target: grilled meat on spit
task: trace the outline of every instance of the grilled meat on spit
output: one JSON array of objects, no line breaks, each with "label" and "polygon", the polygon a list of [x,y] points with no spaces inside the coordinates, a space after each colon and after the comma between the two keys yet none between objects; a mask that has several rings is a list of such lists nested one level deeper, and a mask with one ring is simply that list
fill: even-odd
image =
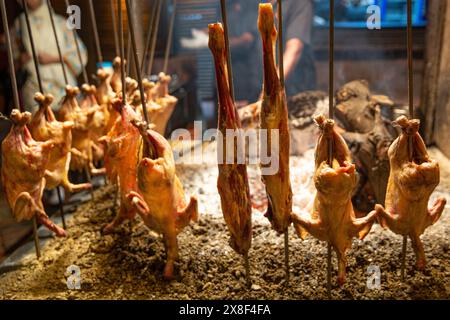
[{"label": "grilled meat on spit", "polygon": [[113,91],[109,82],[110,77],[108,73],[103,69],[99,69],[97,72],[97,77],[100,83],[97,87],[96,94],[97,103],[101,106],[105,108],[105,115],[106,127],[104,133],[106,133],[110,131],[119,115],[119,113],[112,107],[111,100],[115,97],[115,93]]},{"label": "grilled meat on spit", "polygon": [[96,169],[93,163],[93,159],[90,136],[90,129],[93,123],[94,116],[98,109],[98,105],[89,109],[83,110],[79,105],[76,98],[79,93],[78,87],[73,87],[69,85],[66,88],[66,95],[58,112],[60,122],[61,121],[71,121],[75,124],[72,130],[72,157],[70,167],[73,170],[82,171],[88,168],[93,176],[105,173],[103,169]]},{"label": "grilled meat on spit", "polygon": [[[176,174],[175,164],[173,152],[167,140],[157,132],[147,128],[145,123],[134,121],[144,139],[144,157],[139,163],[137,176],[139,192],[131,192],[128,196],[129,201],[136,209],[141,216],[146,225],[151,229],[163,235],[164,242],[167,254],[167,261],[164,271],[164,278],[169,279],[173,278],[174,263],[178,258],[178,251],[177,236],[190,221],[197,221],[198,217],[198,205],[196,197],[191,196],[188,204],[186,201],[184,190],[181,182]],[[147,157],[150,153],[154,157]]]},{"label": "grilled meat on spit", "polygon": [[45,176],[47,166],[54,143],[51,139],[44,142],[38,142],[33,139],[26,125],[30,122],[31,114],[27,112],[22,113],[18,110],[14,109],[11,114],[10,118],[13,124],[9,133],[2,143],[2,166],[1,171],[2,181],[8,202],[16,221],[29,220],[36,216],[37,220],[58,236],[66,236],[66,232],[51,221],[44,210],[43,204],[41,199],[46,182]]},{"label": "grilled meat on spit", "polygon": [[[425,144],[418,132],[420,124],[419,120],[409,120],[404,116],[398,118],[395,122],[403,131],[390,147],[388,153],[390,164],[390,170],[386,198],[386,210],[380,205],[375,206],[383,227],[387,227],[395,233],[410,237],[416,257],[416,265],[418,269],[424,269],[426,265],[426,259],[422,242],[420,238],[426,228],[437,222],[441,215],[446,204],[446,198],[439,197],[429,209],[428,202],[433,191],[439,183],[440,177],[439,164],[428,156]],[[412,140],[412,160],[410,160],[409,138]]]},{"label": "grilled meat on spit", "polygon": [[38,92],[35,96],[35,100],[39,105],[39,109],[33,116],[28,126],[32,136],[37,141],[53,141],[54,147],[50,152],[45,176],[46,180],[46,189],[52,189],[62,184],[67,193],[73,193],[88,189],[92,187],[89,183],[75,185],[69,182],[68,173],[71,160],[72,131],[74,124],[72,121],[62,122],[57,121],[50,106],[54,99],[52,95],[48,94],[44,96],[43,94]]},{"label": "grilled meat on spit", "polygon": [[110,181],[116,182],[118,179],[120,194],[120,210],[112,222],[105,227],[103,231],[107,234],[111,232],[126,219],[134,219],[136,212],[135,208],[129,202],[126,196],[133,191],[137,191],[137,184],[136,167],[138,163],[138,154],[142,139],[138,130],[132,125],[130,121],[136,119],[137,115],[129,104],[123,104],[121,99],[117,98],[112,101],[113,106],[121,115],[107,136],[100,138],[100,140],[105,146],[105,166]]},{"label": "grilled meat on spit", "polygon": [[[274,174],[265,174],[262,171],[262,178],[266,188],[266,192],[268,199],[268,208],[266,216],[270,221],[274,230],[280,233],[284,233],[290,224],[290,216],[292,209],[292,194],[289,171],[290,140],[288,126],[288,114],[284,89],[281,84],[277,72],[275,60],[275,50],[277,34],[274,24],[274,16],[273,9],[271,4],[260,4],[259,11],[258,27],[261,34],[263,45],[264,77],[264,82],[262,103],[260,119],[260,129],[267,131],[267,141],[261,140],[260,151],[265,150],[272,152],[271,156],[278,158],[279,166],[279,170]],[[272,141],[272,133],[279,133],[279,141]],[[261,163],[261,168],[270,167],[270,164],[265,164]]]},{"label": "grilled meat on spit", "polygon": [[219,101],[219,112],[218,129],[222,134],[220,143],[222,143],[222,149],[218,151],[220,155],[219,157],[224,163],[218,165],[219,171],[219,175],[217,185],[220,196],[223,215],[231,234],[230,243],[231,247],[237,252],[246,256],[251,245],[252,232],[251,211],[251,202],[246,165],[238,163],[238,155],[245,160],[243,144],[233,140],[233,163],[225,163],[227,156],[227,130],[237,131],[237,139],[244,139],[240,135],[242,130],[239,118],[229,90],[227,71],[227,64],[224,31],[220,23],[209,25],[209,46],[214,57]]},{"label": "grilled meat on spit", "polygon": [[[122,90],[121,71],[121,66],[122,66],[120,57],[116,57],[113,62],[113,69],[114,71],[111,77],[110,82],[111,87],[113,91],[117,94],[121,92]],[[125,64],[126,66],[126,62],[125,60]]]},{"label": "grilled meat on spit", "polygon": [[[346,252],[351,246],[353,237],[358,236],[361,240],[368,234],[377,215],[375,210],[369,213],[365,218],[356,219],[351,199],[356,183],[355,165],[351,163],[351,154],[342,136],[335,131],[334,122],[321,115],[314,118],[321,131],[315,153],[315,168],[314,181],[317,191],[312,208],[308,208],[310,212],[300,215],[292,214],[293,223],[299,236],[304,239],[308,232],[315,237],[320,240],[329,242],[336,251],[338,260],[338,282],[341,286],[345,282],[346,272]],[[329,142],[333,143],[332,166],[328,165]]]},{"label": "grilled meat on spit", "polygon": [[97,102],[96,95],[96,87],[92,85],[83,84],[81,90],[83,94],[83,98],[80,102],[81,109],[86,110],[90,110],[92,107],[97,109],[93,117],[92,123],[89,129],[89,134],[91,142],[93,162],[97,163],[103,159],[104,155],[103,145],[98,142],[98,139],[104,135],[107,123],[106,120],[109,115],[108,106],[105,104],[99,106]]}]

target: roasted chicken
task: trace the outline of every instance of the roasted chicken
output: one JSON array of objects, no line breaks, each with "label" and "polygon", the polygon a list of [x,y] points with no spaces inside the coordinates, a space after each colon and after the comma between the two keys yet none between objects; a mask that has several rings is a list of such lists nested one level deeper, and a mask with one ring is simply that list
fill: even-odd
[{"label": "roasted chicken", "polygon": [[128,196],[131,205],[135,207],[145,223],[149,228],[163,235],[164,242],[167,253],[167,261],[164,271],[164,276],[167,280],[173,278],[174,267],[174,263],[178,258],[178,251],[177,236],[190,221],[196,221],[198,218],[198,205],[196,197],[192,196],[187,204],[183,186],[176,174],[175,164],[173,152],[167,140],[154,130],[148,129],[145,123],[134,121],[144,139],[144,158],[139,162],[137,176],[139,192],[131,192]]},{"label": "roasted chicken", "polygon": [[60,185],[63,186],[67,193],[73,193],[92,188],[90,183],[77,184],[77,185],[70,183],[68,176],[69,169],[72,155],[71,156],[72,135],[71,131],[74,125],[72,121],[61,122],[57,121],[50,106],[54,99],[51,94],[44,95],[38,92],[35,96],[35,100],[39,106],[38,111],[34,114],[28,127],[33,138],[37,141],[52,141],[55,145],[50,152],[45,174],[46,182],[46,189],[52,189]]},{"label": "roasted chicken", "polygon": [[[420,236],[424,233],[425,229],[438,221],[446,205],[446,198],[439,197],[429,209],[428,204],[430,196],[439,183],[440,177],[439,164],[428,156],[425,144],[418,132],[420,124],[419,120],[408,120],[404,115],[394,122],[403,130],[401,134],[391,145],[388,152],[390,163],[390,173],[386,197],[386,209],[377,204],[376,209],[380,217],[381,225],[400,235],[409,236],[412,242],[412,246],[416,255],[416,265],[419,270],[424,269],[426,265],[426,257]],[[412,155],[410,160],[410,150]]]},{"label": "roasted chicken", "polygon": [[250,248],[252,236],[251,203],[250,192],[247,173],[247,168],[245,163],[239,163],[239,155],[245,160],[245,152],[242,144],[234,139],[232,148],[233,156],[233,163],[228,163],[227,133],[231,130],[238,133],[237,139],[243,139],[240,121],[228,86],[227,64],[224,31],[220,23],[209,25],[209,46],[214,57],[219,100],[218,125],[218,129],[221,132],[218,150],[219,153],[218,158],[223,162],[218,164],[219,174],[217,185],[221,200],[221,205],[224,218],[231,235],[230,242],[231,247],[237,252],[243,255],[247,254]]},{"label": "roasted chicken", "polygon": [[[122,64],[121,59],[120,57],[116,57],[113,62],[113,73],[110,80],[110,84],[112,89],[116,94],[121,92],[122,90],[121,72]],[[126,65],[126,60],[125,63]]]},{"label": "roasted chicken", "polygon": [[[262,102],[260,118],[260,129],[267,133],[267,139],[260,139],[260,159],[264,159],[269,154],[278,161],[278,168],[273,168],[274,163],[265,163],[261,162],[262,179],[266,187],[266,192],[268,199],[268,207],[266,216],[270,221],[274,230],[280,233],[284,233],[287,229],[291,222],[290,217],[292,209],[292,194],[289,170],[290,140],[288,125],[288,115],[285,92],[278,77],[275,59],[275,49],[277,36],[277,32],[274,25],[274,12],[271,4],[260,4],[259,11],[258,27],[261,34],[263,46],[264,78],[264,82]],[[276,137],[278,133],[279,138],[272,142],[272,136]]]},{"label": "roasted chicken", "polygon": [[[355,166],[352,161],[350,152],[342,136],[335,131],[334,122],[321,115],[314,118],[320,129],[320,134],[315,153],[315,167],[314,182],[317,191],[312,208],[308,208],[301,214],[292,213],[292,220],[298,235],[304,240],[308,232],[318,239],[330,243],[337,253],[338,263],[338,282],[341,286],[345,282],[346,274],[346,251],[351,248],[352,238],[356,236],[362,239],[368,234],[377,215],[375,209],[363,218],[356,219],[351,200],[352,194],[356,185],[356,177]],[[332,146],[332,165],[328,165],[329,147],[330,142]]]},{"label": "roasted chicken", "polygon": [[133,109],[127,104],[123,104],[121,99],[117,98],[112,101],[113,106],[121,115],[107,136],[100,138],[100,140],[105,146],[105,166],[110,181],[118,182],[120,194],[120,209],[112,222],[105,227],[103,231],[107,234],[112,232],[115,228],[127,219],[134,219],[136,212],[135,207],[131,205],[127,199],[127,195],[133,191],[137,191],[137,182],[136,167],[138,163],[138,156],[140,145],[142,140],[139,131],[129,122],[137,117]]},{"label": "roasted chicken", "polygon": [[58,236],[66,236],[66,232],[51,221],[45,212],[41,197],[46,183],[45,175],[48,162],[50,158],[50,154],[54,146],[53,140],[48,140],[44,142],[38,142],[33,139],[26,125],[31,121],[31,114],[27,112],[22,113],[18,110],[14,109],[11,114],[12,127],[9,133],[2,143],[2,165],[1,169],[2,183],[4,187],[7,200],[14,216],[17,221],[28,220],[35,218]]},{"label": "roasted chicken", "polygon": [[116,96],[109,82],[111,76],[103,69],[99,69],[97,72],[97,77],[99,81],[99,85],[97,86],[96,95],[97,103],[101,106],[105,108],[104,110],[106,125],[104,133],[106,133],[110,131],[119,115],[119,113],[112,107],[111,100]]},{"label": "roasted chicken", "polygon": [[93,163],[92,146],[90,136],[90,128],[92,127],[95,114],[98,110],[98,106],[87,109],[81,109],[76,98],[80,91],[79,91],[78,87],[73,87],[69,85],[66,88],[66,95],[63,99],[62,104],[58,112],[60,122],[61,121],[71,121],[75,124],[72,130],[72,157],[70,165],[70,170],[80,171],[89,170],[92,175],[98,175],[104,173],[104,169],[96,169]]}]

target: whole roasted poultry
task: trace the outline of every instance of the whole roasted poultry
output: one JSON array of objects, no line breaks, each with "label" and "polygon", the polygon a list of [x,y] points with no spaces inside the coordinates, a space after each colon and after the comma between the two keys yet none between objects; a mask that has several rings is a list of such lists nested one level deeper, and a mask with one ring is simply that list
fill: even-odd
[{"label": "whole roasted poultry", "polygon": [[422,241],[420,237],[427,228],[438,221],[446,205],[446,199],[442,197],[437,198],[432,206],[428,208],[428,202],[432,193],[439,183],[440,177],[439,163],[428,156],[425,144],[418,131],[420,124],[419,120],[408,120],[404,115],[394,122],[403,130],[401,134],[391,145],[388,152],[390,163],[390,172],[386,197],[386,209],[377,204],[376,209],[380,217],[381,225],[388,228],[395,233],[405,236],[409,236],[412,242],[412,246],[416,255],[416,267],[422,271],[426,265],[426,259]]},{"label": "whole roasted poultry", "polygon": [[[368,234],[377,215],[375,210],[369,213],[365,218],[356,219],[351,199],[353,191],[356,185],[356,177],[355,166],[352,162],[350,151],[341,135],[336,132],[334,126],[335,122],[320,115],[314,119],[321,130],[315,153],[315,166],[314,183],[317,191],[312,208],[307,208],[307,212],[299,215],[293,212],[292,219],[297,233],[303,240],[308,233],[320,240],[329,242],[336,251],[338,260],[338,282],[341,286],[345,282],[346,274],[346,253],[351,247],[353,237],[358,236],[361,240]],[[332,166],[329,165],[329,143],[332,143]]]},{"label": "whole roasted poultry", "polygon": [[[274,12],[271,4],[259,4],[259,10],[258,27],[261,34],[263,46],[264,78],[264,82],[262,102],[260,118],[260,129],[267,134],[267,139],[260,138],[260,159],[264,159],[269,153],[275,162],[265,163],[261,162],[261,167],[262,179],[266,187],[266,192],[268,199],[268,207],[266,216],[270,221],[274,230],[280,233],[284,233],[287,229],[291,222],[290,217],[292,209],[292,194],[289,170],[290,141],[288,125],[288,115],[285,92],[278,77],[275,59],[275,49],[277,36],[277,32],[274,25]],[[275,140],[271,139],[275,136]]]},{"label": "whole roasted poultry", "polygon": [[209,46],[214,57],[219,100],[218,125],[218,129],[221,133],[218,144],[219,159],[223,160],[218,164],[219,174],[217,185],[220,196],[223,215],[231,235],[230,242],[231,247],[237,252],[243,255],[247,255],[251,245],[252,236],[251,203],[250,192],[247,173],[247,168],[245,163],[239,163],[238,159],[239,155],[245,160],[243,144],[233,139],[232,153],[233,151],[233,163],[228,162],[229,155],[227,145],[227,134],[231,130],[237,133],[237,139],[243,139],[240,122],[233,100],[230,94],[227,70],[227,62],[224,33],[223,26],[219,23],[209,25]]},{"label": "whole roasted poultry", "polygon": [[42,200],[42,196],[46,182],[45,178],[47,165],[50,158],[50,153],[54,147],[53,139],[42,142],[34,141],[26,125],[31,121],[31,114],[27,112],[22,113],[18,110],[14,109],[11,114],[12,127],[9,133],[2,143],[2,165],[1,169],[2,183],[4,187],[7,200],[14,216],[17,221],[29,220],[36,216],[37,221],[44,225],[58,236],[66,236],[66,232],[51,221],[45,212]]},{"label": "whole roasted poultry", "polygon": [[169,279],[173,278],[174,272],[174,264],[178,257],[178,249],[177,236],[190,221],[197,221],[198,217],[198,204],[196,196],[191,196],[189,202],[187,202],[183,186],[176,173],[174,155],[169,143],[164,137],[152,129],[148,129],[145,123],[137,121],[133,121],[134,125],[139,129],[144,141],[144,157],[139,163],[137,171],[138,192],[131,191],[128,195],[128,199],[141,216],[147,227],[157,232],[162,234],[167,254],[167,261],[164,270],[164,278]]},{"label": "whole roasted poultry", "polygon": [[51,108],[51,105],[54,99],[50,94],[44,95],[38,92],[35,96],[35,100],[39,106],[38,110],[33,116],[28,126],[32,136],[37,141],[53,141],[54,147],[50,152],[45,174],[46,182],[46,189],[52,189],[60,185],[63,186],[67,193],[74,193],[92,188],[91,184],[87,183],[83,184],[74,184],[70,183],[68,176],[72,154],[72,135],[71,131],[74,125],[72,121],[61,122],[57,121]]}]

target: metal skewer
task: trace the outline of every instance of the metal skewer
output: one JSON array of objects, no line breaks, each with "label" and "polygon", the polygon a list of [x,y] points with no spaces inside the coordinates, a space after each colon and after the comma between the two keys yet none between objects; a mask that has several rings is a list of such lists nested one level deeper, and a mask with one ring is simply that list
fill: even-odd
[{"label": "metal skewer", "polygon": [[[329,118],[334,120],[334,0],[330,0],[329,23]],[[327,247],[327,290],[328,298],[331,299],[331,284],[332,262],[332,247],[330,242],[328,242]],[[333,142],[330,137],[328,144],[328,163],[331,168],[333,164]]]},{"label": "metal skewer", "polygon": [[89,0],[89,8],[90,14],[93,30],[95,42],[97,57],[98,62],[103,65],[103,57],[100,44],[99,36],[95,14],[93,3],[93,0]]},{"label": "metal skewer", "polygon": [[169,25],[169,29],[167,43],[166,47],[165,54],[163,69],[163,73],[167,73],[168,64],[169,58],[172,42],[174,25],[175,20],[176,16],[177,4],[177,0],[173,0],[173,10],[170,21]]},{"label": "metal skewer", "polygon": [[[277,8],[278,30],[278,62],[280,83],[284,91],[285,86],[284,71],[284,61],[283,56],[284,52],[283,45],[283,27],[282,2],[281,0],[277,0]],[[289,264],[289,228],[287,228],[284,233],[284,249],[285,271],[285,277],[286,285],[289,284],[290,275]]]},{"label": "metal skewer", "polygon": [[58,36],[54,21],[52,5],[50,0],[47,0],[48,9],[52,27],[57,47],[59,57],[61,66],[63,71],[63,74],[66,85],[69,84],[69,83],[66,70],[64,58],[62,53]]},{"label": "metal skewer", "polygon": [[[83,61],[83,60],[80,47],[77,36],[76,30],[75,28],[71,31],[73,31],[74,42],[76,47],[77,53],[82,70],[83,79],[84,83],[89,84],[89,80],[85,65]],[[71,5],[70,4],[69,0],[65,0],[66,6],[68,7]]]},{"label": "metal skewer", "polygon": [[152,41],[150,51],[149,64],[148,62],[146,74],[150,76],[152,71],[154,59],[156,48],[156,44],[159,27],[159,23],[160,19],[162,4],[162,0],[158,0],[158,6],[155,19],[154,22],[154,26],[152,30]]},{"label": "metal skewer", "polygon": [[125,104],[126,102],[126,92],[125,69],[124,58],[125,54],[124,45],[124,40],[123,21],[122,2],[121,0],[117,0],[118,5],[119,27],[119,39],[120,57],[122,62],[121,65],[121,71],[122,93],[122,103]]},{"label": "metal skewer", "polygon": [[[8,60],[9,64],[9,68],[11,80],[11,85],[13,93],[14,107],[24,113],[24,108],[20,104],[19,96],[16,78],[14,64],[14,59],[13,55],[10,35],[5,3],[5,0],[0,0],[0,5],[3,25],[7,46]],[[38,236],[37,231],[37,220],[35,214],[33,217],[33,231],[35,248],[37,259],[41,258],[40,257],[40,245]]]},{"label": "metal skewer", "polygon": [[113,31],[114,35],[115,54],[117,58],[120,54],[119,43],[117,26],[114,0],[110,0],[110,6],[112,18]]},{"label": "metal skewer", "polygon": [[141,98],[141,102],[143,110],[144,118],[147,124],[149,124],[148,109],[147,111],[145,95],[142,81],[142,77],[140,72],[138,54],[137,56],[136,42],[134,26],[133,20],[133,16],[130,12],[131,5],[130,0],[126,0],[126,3],[128,15],[128,21],[131,38],[131,41],[134,61],[138,84]]},{"label": "metal skewer", "polygon": [[20,103],[17,85],[17,83],[14,65],[14,58],[12,50],[11,40],[9,31],[9,27],[7,17],[5,4],[5,0],[1,0],[0,5],[1,5],[1,9],[3,25],[7,45],[7,49],[9,66],[9,71],[11,79],[11,84],[13,92],[14,107],[24,113],[24,109]]},{"label": "metal skewer", "polygon": [[31,24],[29,18],[29,14],[27,5],[25,0],[22,0],[22,4],[24,11],[27,29],[29,37],[35,67],[38,84],[40,92],[44,94],[44,91],[40,74],[39,66],[39,62],[35,46],[33,34],[31,28]]},{"label": "metal skewer", "polygon": [[225,0],[220,0],[221,8],[221,12],[224,31],[225,39],[225,46],[227,58],[227,72],[229,84],[229,90],[233,101],[235,101],[234,86],[232,74],[232,69],[231,58],[229,40],[228,26]]},{"label": "metal skewer", "polygon": [[[407,46],[408,68],[408,95],[409,117],[412,120],[414,117],[414,86],[413,59],[413,41],[412,18],[412,0],[407,0]],[[405,277],[405,268],[407,249],[407,244],[408,240],[406,235],[403,236],[401,271],[401,280],[404,281]],[[408,139],[408,143],[409,161],[413,162],[413,138],[411,135]]]},{"label": "metal skewer", "polygon": [[131,63],[132,65],[131,58],[131,48],[132,50],[131,41],[131,37],[130,30],[128,30],[127,48],[127,52],[126,61],[127,61],[126,70],[127,76],[130,76],[131,70]]},{"label": "metal skewer", "polygon": [[146,60],[147,62],[147,57],[151,42],[153,34],[153,26],[155,18],[159,0],[157,0],[157,3],[153,5],[149,20],[147,36],[143,55],[143,58],[141,62],[141,72],[142,76],[144,76],[145,66]]}]

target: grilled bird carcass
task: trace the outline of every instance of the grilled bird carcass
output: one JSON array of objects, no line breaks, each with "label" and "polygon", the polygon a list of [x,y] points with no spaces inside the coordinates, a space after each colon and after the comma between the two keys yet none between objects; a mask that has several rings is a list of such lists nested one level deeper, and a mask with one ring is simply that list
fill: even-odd
[{"label": "grilled bird carcass", "polygon": [[55,145],[50,152],[45,174],[46,182],[46,189],[52,189],[60,185],[64,187],[65,191],[69,193],[73,193],[92,188],[90,183],[81,184],[73,184],[69,182],[68,174],[71,158],[72,135],[71,131],[74,125],[73,121],[61,122],[57,121],[51,108],[54,98],[51,94],[44,95],[38,92],[35,96],[35,100],[38,104],[39,108],[32,118],[28,127],[33,138],[37,141],[52,141]]},{"label": "grilled bird carcass", "polygon": [[97,140],[105,134],[107,122],[107,117],[109,116],[108,105],[104,104],[99,107],[96,96],[96,87],[92,85],[83,84],[81,90],[83,94],[83,98],[81,99],[80,104],[81,109],[86,110],[91,110],[91,108],[95,108],[96,110],[93,117],[92,122],[89,128],[89,135],[91,142],[92,154],[92,158],[94,163],[98,163],[103,160],[104,154],[103,145]]},{"label": "grilled bird carcass", "polygon": [[219,112],[218,129],[221,133],[221,141],[217,142],[222,144],[222,148],[218,148],[219,155],[218,158],[223,162],[218,164],[219,174],[217,185],[220,196],[223,215],[231,235],[230,244],[235,251],[246,256],[251,245],[252,232],[251,209],[251,202],[247,172],[246,164],[238,161],[239,154],[245,160],[245,152],[242,144],[235,140],[233,142],[233,163],[228,163],[227,150],[227,131],[232,130],[238,133],[237,139],[243,139],[240,121],[229,89],[227,71],[227,62],[225,45],[224,30],[220,23],[209,25],[209,45],[214,57],[219,100]]},{"label": "grilled bird carcass", "polygon": [[[261,163],[262,179],[266,187],[266,192],[268,199],[268,209],[265,215],[270,221],[274,230],[280,233],[284,233],[290,224],[290,216],[292,209],[292,194],[289,171],[290,140],[288,126],[288,114],[284,89],[281,84],[277,72],[275,60],[275,50],[277,34],[274,24],[274,16],[273,9],[271,4],[260,4],[259,11],[258,27],[261,34],[263,45],[264,79],[263,95],[260,118],[260,129],[267,132],[267,139],[260,139],[260,150],[261,154],[260,159],[265,158],[264,150],[270,151],[272,159],[278,159],[278,168],[274,167],[275,163]],[[279,133],[279,139],[272,141],[272,133]]]},{"label": "grilled bird carcass", "polygon": [[177,98],[169,94],[169,85],[171,81],[171,77],[161,72],[159,75],[159,80],[152,90],[151,96],[156,104],[160,106],[160,108],[149,108],[149,117],[151,121],[154,126],[154,130],[164,136],[166,130],[167,124],[174,111],[176,105],[178,101]]},{"label": "grilled bird carcass", "polygon": [[[403,131],[390,147],[388,153],[390,164],[390,172],[385,203],[386,210],[380,204],[376,206],[382,226],[387,227],[395,233],[410,237],[416,257],[416,265],[418,269],[424,269],[426,265],[426,259],[422,242],[420,238],[426,228],[437,222],[443,211],[447,200],[443,197],[439,197],[429,209],[428,202],[432,193],[439,183],[440,177],[439,164],[428,156],[425,144],[418,132],[420,124],[419,120],[409,120],[404,116],[398,118],[395,122]],[[409,142],[411,138],[412,158],[411,160]]]},{"label": "grilled bird carcass", "polygon": [[[116,57],[113,62],[113,73],[110,80],[110,84],[112,89],[116,94],[121,92],[122,90],[121,72],[122,64],[121,59],[120,57]],[[126,60],[125,63],[126,65]]]},{"label": "grilled bird carcass", "polygon": [[97,72],[97,77],[99,81],[99,85],[97,86],[96,95],[97,103],[101,106],[105,108],[104,110],[106,125],[104,133],[107,133],[111,129],[119,115],[119,114],[112,106],[111,101],[115,96],[114,92],[109,81],[110,80],[110,76],[106,70],[100,68]]},{"label": "grilled bird carcass", "polygon": [[[352,238],[358,236],[361,240],[368,234],[377,215],[375,209],[363,218],[356,219],[351,199],[356,183],[356,177],[355,166],[352,161],[350,152],[342,136],[335,131],[334,122],[321,115],[314,118],[320,129],[320,135],[315,153],[315,168],[314,181],[317,192],[312,208],[300,215],[293,213],[292,218],[294,225],[299,236],[304,239],[308,232],[320,240],[329,242],[336,251],[338,260],[338,282],[341,286],[345,282],[346,272],[346,251],[351,248]],[[329,147],[332,142],[332,165],[328,165]]]},{"label": "grilled bird carcass", "polygon": [[90,127],[92,126],[95,113],[98,109],[98,106],[87,109],[81,109],[76,98],[79,93],[78,87],[73,87],[69,85],[66,88],[66,95],[58,112],[60,122],[61,121],[71,121],[75,124],[72,130],[72,157],[70,167],[72,170],[81,171],[89,169],[91,174],[96,175],[104,173],[104,170],[100,169],[96,169],[93,163],[93,159],[90,136]]},{"label": "grilled bird carcass", "polygon": [[115,228],[127,219],[134,219],[136,211],[127,199],[127,195],[133,191],[138,191],[136,169],[138,162],[138,154],[142,139],[138,130],[131,124],[130,120],[135,120],[137,116],[131,106],[127,104],[123,104],[121,99],[115,98],[112,103],[114,108],[120,113],[120,117],[115,124],[107,136],[102,137],[100,140],[105,146],[105,165],[108,176],[110,180],[116,182],[118,179],[120,194],[120,209],[112,222],[105,227],[103,231],[107,234],[112,232]]},{"label": "grilled bird carcass", "polygon": [[51,221],[45,212],[43,204],[41,199],[46,182],[45,175],[48,162],[50,158],[50,153],[54,146],[54,142],[50,140],[43,142],[34,141],[26,125],[30,122],[31,114],[27,112],[22,113],[18,110],[14,109],[11,114],[12,127],[9,133],[2,143],[2,166],[1,171],[2,181],[5,191],[7,200],[14,216],[17,221],[29,220],[36,216],[37,220],[58,236],[66,236],[66,232]]},{"label": "grilled bird carcass", "polygon": [[178,258],[178,251],[177,236],[190,221],[197,221],[198,217],[198,205],[196,197],[191,196],[189,203],[187,203],[182,183],[176,175],[175,163],[173,153],[169,143],[164,137],[155,131],[147,128],[146,124],[135,121],[134,123],[139,129],[144,141],[144,157],[139,163],[137,172],[138,188],[139,192],[131,192],[128,196],[129,201],[136,209],[141,216],[146,225],[151,229],[162,234],[167,254],[167,261],[163,274],[166,279],[173,279],[174,263]]}]

